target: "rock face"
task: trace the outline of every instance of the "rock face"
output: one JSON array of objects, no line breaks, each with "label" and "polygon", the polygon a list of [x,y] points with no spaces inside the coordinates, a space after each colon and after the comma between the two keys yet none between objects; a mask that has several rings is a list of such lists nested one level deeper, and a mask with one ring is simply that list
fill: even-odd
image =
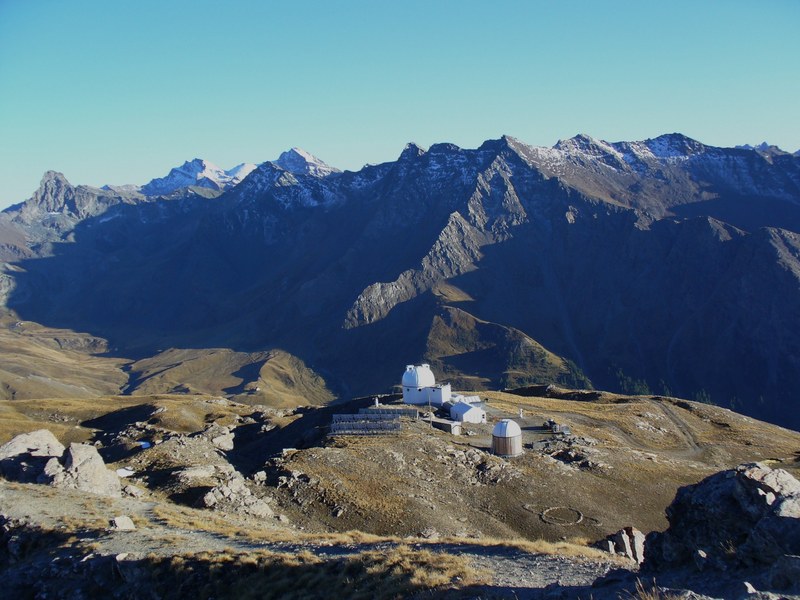
[{"label": "rock face", "polygon": [[52,479],[51,484],[57,487],[68,487],[100,495],[117,497],[121,495],[121,484],[116,473],[106,468],[104,461],[94,446],[72,443],[65,453],[63,459],[63,470],[56,472]]},{"label": "rock face", "polygon": [[74,186],[59,172],[49,171],[44,174],[39,187],[30,199],[24,203],[9,209],[9,214],[14,222],[30,227],[35,236],[47,238],[46,230],[59,233],[71,231],[77,223],[87,218],[99,216],[115,205],[127,203],[140,196],[135,191],[130,192],[96,188],[84,185]]},{"label": "rock face", "polygon": [[217,449],[224,451],[230,451],[234,449],[234,440],[235,434],[227,427],[216,424],[212,424],[208,429],[202,433]]},{"label": "rock face", "polygon": [[48,483],[56,487],[64,487],[77,489],[99,495],[117,497],[121,495],[121,485],[116,473],[106,468],[104,461],[94,446],[74,443],[66,450],[49,430],[39,430],[34,432],[18,435],[0,448],[0,474],[9,479],[24,482]]},{"label": "rock face", "polygon": [[644,560],[644,555],[645,535],[640,531],[633,527],[626,527],[596,544],[600,548],[611,553],[621,555],[635,561],[640,565]]},{"label": "rock face", "polygon": [[190,490],[198,490],[203,493],[198,498],[197,504],[203,507],[240,513],[261,518],[273,516],[273,511],[264,499],[254,494],[248,486],[244,477],[231,466],[227,465],[210,465],[187,468],[176,473],[176,479],[190,491],[189,496],[195,496]]},{"label": "rock face", "polygon": [[64,447],[49,430],[44,429],[19,435],[0,447],[0,474],[9,479],[24,482],[35,482],[43,473],[54,457],[60,458],[65,451]]},{"label": "rock face", "polygon": [[[694,485],[681,488],[666,512],[670,525],[664,533],[648,534],[645,547],[645,568],[657,570],[693,565],[700,570],[733,570],[743,568],[757,568],[776,564],[781,561],[791,563],[793,556],[800,555],[800,482],[785,471],[756,463],[741,465],[735,469],[717,473]],[[800,579],[794,581],[790,579],[782,582],[782,587],[800,586]]]}]

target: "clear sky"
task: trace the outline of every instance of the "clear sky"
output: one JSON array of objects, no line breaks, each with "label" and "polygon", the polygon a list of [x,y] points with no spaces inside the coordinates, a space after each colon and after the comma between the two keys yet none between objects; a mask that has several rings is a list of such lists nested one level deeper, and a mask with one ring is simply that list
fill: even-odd
[{"label": "clear sky", "polygon": [[610,141],[643,139],[676,130],[713,146],[769,141],[793,152],[800,147],[800,0],[544,1],[405,0],[401,1],[135,0],[0,0],[0,207],[29,198],[46,169],[62,171],[73,184],[143,183],[190,158],[203,157],[227,169],[241,162],[263,162],[296,145],[345,170],[395,159],[409,140],[424,146],[447,140],[467,148],[507,133],[534,145],[550,145],[581,132]]}]

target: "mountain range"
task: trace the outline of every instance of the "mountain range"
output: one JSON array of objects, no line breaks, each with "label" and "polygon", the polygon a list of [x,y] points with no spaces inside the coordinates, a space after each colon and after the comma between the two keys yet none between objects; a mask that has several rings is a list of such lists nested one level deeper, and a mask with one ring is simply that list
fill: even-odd
[{"label": "mountain range", "polygon": [[[198,158],[143,186],[73,186],[60,173],[48,172],[31,198],[0,215],[0,298],[13,318],[64,331],[83,332],[96,340],[84,351],[118,363],[120,392],[196,390],[212,371],[231,383],[219,390],[269,400],[270,386],[295,387],[319,400],[388,391],[398,380],[404,364],[424,360],[459,389],[511,388],[538,382],[677,396],[708,401],[795,429],[800,428],[800,320],[800,157],[766,145],[735,148],[711,147],[676,133],[642,141],[610,143],[581,134],[545,149],[505,136],[469,150],[441,142],[425,149],[410,143],[395,161],[342,172],[297,148],[259,166],[245,165],[226,171]],[[6,397],[26,396],[22,366],[2,383]],[[57,397],[59,378],[29,368]]]}]

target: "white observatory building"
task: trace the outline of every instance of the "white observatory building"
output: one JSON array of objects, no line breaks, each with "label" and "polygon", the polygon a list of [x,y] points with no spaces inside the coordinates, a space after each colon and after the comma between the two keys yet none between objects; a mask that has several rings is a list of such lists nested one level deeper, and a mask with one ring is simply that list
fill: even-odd
[{"label": "white observatory building", "polygon": [[428,364],[408,365],[403,374],[401,384],[403,391],[403,402],[407,404],[420,405],[430,404],[438,407],[451,400],[451,384],[437,385],[433,374]]}]

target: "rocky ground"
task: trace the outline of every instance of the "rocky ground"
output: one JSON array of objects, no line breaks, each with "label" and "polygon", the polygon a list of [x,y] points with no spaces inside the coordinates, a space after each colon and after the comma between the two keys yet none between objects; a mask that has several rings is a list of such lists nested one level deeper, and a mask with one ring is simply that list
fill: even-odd
[{"label": "rocky ground", "polygon": [[[479,596],[482,590],[504,597],[539,598],[544,591],[588,587],[598,578],[626,563],[612,557],[601,559],[599,553],[593,558],[532,552],[510,546],[448,541],[435,542],[419,539],[404,540],[339,536],[306,536],[293,527],[267,528],[235,521],[227,534],[203,529],[201,525],[173,521],[167,513],[158,510],[159,504],[151,501],[127,498],[111,500],[90,498],[70,492],[55,493],[42,486],[4,483],[0,487],[0,503],[3,507],[3,550],[11,563],[6,569],[7,580],[17,580],[21,590],[26,590],[26,575],[41,570],[63,583],[63,578],[74,575],[76,565],[100,563],[131,565],[154,560],[154,556],[170,556],[186,552],[249,553],[266,550],[274,552],[296,554],[306,550],[328,561],[376,550],[389,555],[399,544],[408,544],[413,549],[457,556],[467,562],[472,570],[488,573],[487,585],[476,586],[473,592]],[[108,573],[96,583],[100,588],[127,596],[125,577],[108,568]],[[28,543],[45,545],[32,551],[25,549],[25,537],[33,535],[30,528],[33,523],[51,533],[54,539]],[[44,589],[60,598],[53,582],[44,577],[33,586],[34,593]],[[134,530],[114,528],[113,520],[118,515],[129,516],[135,524]],[[235,531],[236,526],[252,527],[251,534]]]},{"label": "rocky ground", "polygon": [[[32,425],[56,424],[57,437],[44,433],[13,439],[0,449],[0,506],[5,576],[20,596],[75,597],[99,592],[119,597],[171,595],[153,581],[178,581],[189,572],[192,592],[224,597],[218,561],[233,561],[224,572],[252,569],[267,590],[283,589],[270,578],[280,571],[296,582],[298,570],[326,589],[334,573],[353,572],[349,597],[368,589],[403,596],[422,594],[520,598],[615,598],[625,590],[643,597],[651,584],[720,598],[739,597],[760,589],[783,595],[795,593],[798,548],[777,541],[777,531],[793,532],[800,515],[799,487],[790,473],[798,474],[800,435],[714,407],[665,398],[550,392],[550,397],[488,393],[484,399],[491,421],[513,415],[523,428],[524,456],[505,460],[487,453],[492,424],[467,426],[465,436],[452,436],[421,422],[406,422],[398,435],[326,438],[324,432],[333,412],[346,412],[370,403],[371,399],[331,408],[281,409],[245,405],[216,397],[155,397],[136,405],[126,398],[118,409],[64,404],[48,413],[46,401],[24,415]],[[697,522],[723,523],[721,514],[694,515],[686,506],[722,505],[739,528],[700,529]],[[726,469],[728,474],[711,477],[713,492],[684,493],[671,505],[678,489]],[[570,436],[555,436],[541,426],[550,417],[571,427]],[[763,465],[732,472],[739,463],[758,461]],[[586,546],[592,543],[622,553],[614,555]],[[752,555],[769,556],[769,564],[752,560]]]}]

